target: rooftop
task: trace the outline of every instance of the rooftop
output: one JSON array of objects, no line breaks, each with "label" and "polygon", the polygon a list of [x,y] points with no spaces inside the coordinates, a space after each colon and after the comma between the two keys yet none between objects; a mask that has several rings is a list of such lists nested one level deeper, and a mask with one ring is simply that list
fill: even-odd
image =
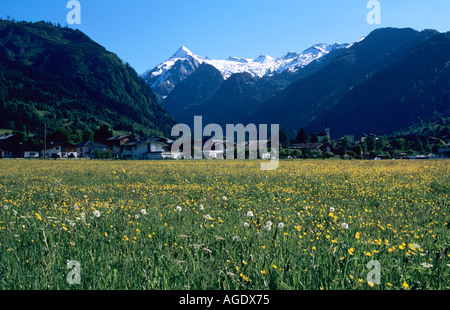
[{"label": "rooftop", "polygon": [[120,140],[121,140],[125,138],[131,137],[134,135],[130,134],[120,134],[122,135],[117,135],[107,139],[107,141]]}]

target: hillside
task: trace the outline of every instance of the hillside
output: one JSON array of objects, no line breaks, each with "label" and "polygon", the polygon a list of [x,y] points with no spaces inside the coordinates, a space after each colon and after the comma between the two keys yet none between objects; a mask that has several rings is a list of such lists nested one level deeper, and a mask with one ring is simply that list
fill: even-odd
[{"label": "hillside", "polygon": [[[445,53],[450,50],[442,45],[442,55],[427,44],[433,45],[431,39],[440,34],[434,30],[417,31],[410,28],[379,28],[355,43],[330,45],[318,44],[300,53],[290,53],[276,59],[264,55],[253,60],[233,58],[223,61],[204,58],[196,55],[184,47],[179,50],[167,61],[147,73],[155,75],[160,87],[172,86],[161,103],[178,121],[192,125],[194,115],[202,115],[204,123],[217,123],[223,126],[229,123],[279,124],[289,133],[297,132],[299,128],[306,128],[309,133],[323,131],[327,116],[332,130],[332,138],[339,138],[347,133],[357,135],[368,132],[387,134],[423,126],[424,122],[439,123],[448,115],[445,98],[448,79],[445,75]],[[423,51],[412,52],[419,46],[423,46]],[[387,77],[377,77],[386,70]],[[410,68],[416,68],[418,72],[412,72]],[[402,59],[403,65],[396,64]],[[297,63],[305,64],[297,67]]]},{"label": "hillside", "polygon": [[349,133],[358,135],[368,132],[376,134],[389,134],[403,130],[418,123],[428,124],[450,115],[450,32],[443,34],[437,34],[425,42],[410,50],[402,57],[386,68],[370,76],[350,91],[336,104],[310,124],[306,129],[312,131],[322,127],[327,116],[336,138]]},{"label": "hillside", "polygon": [[230,57],[224,60],[214,59],[197,55],[184,46],[179,49],[168,59],[151,70],[147,71],[141,75],[152,88],[161,103],[174,117],[178,122],[191,123],[194,115],[203,115],[204,121],[221,124],[244,122],[253,111],[263,102],[287,87],[292,82],[308,75],[318,70],[343,51],[353,45],[338,43],[331,45],[320,43],[314,45],[300,53],[296,52],[289,52],[285,55],[277,58],[273,58],[267,55],[262,55],[254,59],[245,59],[237,57]]},{"label": "hillside", "polygon": [[[286,128],[296,129],[304,127],[337,103],[342,97],[356,85],[369,76],[385,68],[407,53],[412,48],[424,42],[438,32],[429,30],[420,32],[410,29],[381,28],[374,31],[361,41],[342,52],[321,69],[291,84],[283,91],[261,104],[249,119],[250,122],[261,123],[277,123]],[[323,120],[319,129],[322,130],[325,123]]]},{"label": "hillside", "polygon": [[182,81],[174,88],[163,102],[163,104],[167,111],[173,115],[176,120],[183,123],[193,120],[192,110],[196,110],[198,106],[209,100],[218,90],[224,82],[224,80],[220,72],[214,67],[208,64],[204,63],[194,72],[187,78]]},{"label": "hillside", "polygon": [[[262,103],[283,90],[291,83],[307,76],[319,70],[344,51],[346,48],[335,48],[329,47],[330,52],[325,55],[321,55],[303,67],[296,67],[296,70],[282,70],[281,72],[260,77],[250,72],[233,73],[226,80],[221,71],[212,65],[204,63],[190,75],[177,84],[162,102],[163,106],[180,122],[191,124],[194,115],[202,115],[205,122],[219,124],[223,126],[228,123],[241,123],[246,122],[248,118]],[[296,52],[294,56],[287,55],[280,60],[295,58]],[[304,54],[303,57],[308,56],[312,59],[311,54]],[[175,64],[175,70],[171,72],[177,72],[178,68]],[[155,87],[160,89],[165,83]],[[178,60],[177,65],[182,61]],[[189,59],[185,60],[190,63]]]},{"label": "hillside", "polygon": [[253,76],[249,73],[236,73],[232,75],[224,81],[218,73],[218,69],[204,63],[199,69],[188,78],[174,88],[174,89],[162,103],[167,110],[179,121],[191,125],[195,115],[202,115],[204,123],[216,123],[222,125],[240,123],[264,101],[283,89],[287,86],[288,82],[267,77],[261,78]]},{"label": "hillside", "polygon": [[49,23],[41,22],[36,23],[0,21],[0,128],[20,130],[32,134],[41,134],[45,122],[50,131],[63,128],[72,132],[79,130],[83,132],[96,130],[101,124],[106,123],[118,130],[134,132],[141,135],[168,134],[174,123],[173,119],[157,101],[152,89],[137,74],[133,68],[126,64],[116,55],[110,52],[79,31],[55,26]]}]

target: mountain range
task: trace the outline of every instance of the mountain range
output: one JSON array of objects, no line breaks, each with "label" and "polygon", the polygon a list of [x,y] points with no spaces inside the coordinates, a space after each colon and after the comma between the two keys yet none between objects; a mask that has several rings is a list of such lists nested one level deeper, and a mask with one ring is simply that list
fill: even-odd
[{"label": "mountain range", "polygon": [[164,100],[177,84],[184,80],[199,68],[203,64],[208,64],[219,70],[224,80],[228,79],[231,75],[239,73],[248,73],[255,77],[261,78],[267,76],[273,76],[285,72],[294,73],[314,61],[335,50],[347,48],[352,44],[342,44],[338,43],[331,45],[321,43],[315,45],[300,53],[294,52],[290,52],[283,56],[275,59],[268,55],[261,55],[254,59],[247,59],[236,57],[230,57],[224,60],[218,60],[207,57],[200,56],[193,53],[185,46],[180,47],[168,60],[160,64],[153,69],[146,72],[141,75],[154,90],[159,99]]},{"label": "mountain range", "polygon": [[335,134],[335,138],[350,133],[361,134],[367,131],[380,135],[396,133],[412,127],[435,123],[448,126],[450,111],[450,32],[444,33],[437,33],[433,31],[426,31],[421,33],[417,33],[401,47],[396,52],[400,57],[392,57],[391,61],[379,70],[365,77],[337,100],[336,104],[331,104],[326,112],[320,114],[304,128],[311,132],[323,127],[326,117]]},{"label": "mountain range", "polygon": [[226,60],[216,60],[195,55],[185,47],[180,48],[169,60],[146,72],[142,76],[152,87],[163,105],[177,121],[192,125],[193,115],[203,115],[204,122],[221,124],[234,123],[278,124],[289,132],[295,132],[302,127],[311,132],[323,131],[327,118],[332,129],[333,139],[348,134],[359,135],[363,133],[392,134],[421,122],[445,121],[448,116],[448,92],[450,80],[448,76],[450,50],[447,45],[449,34],[430,30],[419,31],[408,28],[380,28],[352,44],[318,44],[300,53],[290,53],[276,59],[269,56],[261,56],[254,59],[231,57]]},{"label": "mountain range", "polygon": [[354,43],[317,44],[301,52],[290,52],[276,59],[266,55],[251,59],[232,57],[222,60],[199,56],[183,46],[163,63],[140,75],[128,64],[80,31],[43,22],[16,22],[0,20],[0,129],[21,131],[31,136],[41,136],[45,123],[49,131],[71,132],[79,140],[106,123],[117,131],[130,132],[141,136],[162,135],[169,136],[173,125],[180,122],[191,125],[195,115],[202,115],[204,123],[230,124],[278,124],[287,132],[294,135],[302,127],[309,133],[324,131],[325,122],[329,124],[333,140],[347,134],[358,135],[364,133],[393,134],[433,123],[448,126],[450,101],[450,32],[443,33],[433,30],[418,31],[410,28],[378,28]]}]

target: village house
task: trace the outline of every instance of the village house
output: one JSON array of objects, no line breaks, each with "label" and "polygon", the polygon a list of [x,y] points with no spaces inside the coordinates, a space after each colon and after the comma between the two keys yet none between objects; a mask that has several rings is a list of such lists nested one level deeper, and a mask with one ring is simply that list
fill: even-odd
[{"label": "village house", "polygon": [[23,154],[22,152],[23,158],[40,158],[40,148],[37,146],[25,146],[21,149],[23,149]]},{"label": "village house", "polygon": [[49,158],[77,158],[78,156],[77,149],[76,151],[76,146],[70,143],[64,142],[50,142],[46,146],[41,146],[40,156],[42,157]]},{"label": "village house", "polygon": [[121,147],[120,156],[121,159],[126,160],[140,160],[144,159],[144,155],[147,151],[147,141],[145,138],[144,140],[140,139],[135,140],[124,143]]},{"label": "village house", "polygon": [[[248,140],[238,143],[228,140],[213,140],[214,145],[210,149],[204,149],[203,152],[204,157],[213,159],[226,157],[226,153],[230,151],[240,153],[240,156],[245,156],[245,158],[259,158],[269,160],[272,155],[270,151],[271,147],[271,140]],[[239,154],[234,153],[235,158],[239,158]]]},{"label": "village house", "polygon": [[179,151],[172,152],[171,147],[174,141],[173,140],[161,137],[157,137],[155,138],[147,140],[148,145],[147,149],[147,153],[143,154],[145,159],[157,159],[155,160],[164,159],[181,159],[183,154]]},{"label": "village house", "polygon": [[76,150],[79,158],[93,158],[97,157],[95,155],[96,151],[100,151],[102,152],[109,151],[109,149],[107,145],[101,143],[90,141],[86,141],[76,146]]},{"label": "village house", "polygon": [[17,137],[13,134],[10,134],[6,135],[0,136],[0,158],[15,158],[19,157],[19,153],[20,153],[17,147],[17,145],[20,143],[17,141]]},{"label": "village house", "polygon": [[211,138],[207,138],[205,137],[202,141],[203,148],[202,149],[202,154],[203,158],[210,159],[224,159],[226,156],[226,152],[231,149],[234,153],[235,144],[232,141],[219,139],[215,139],[211,140]]},{"label": "village house", "polygon": [[362,134],[359,141],[356,142],[362,143],[366,142],[364,141],[369,137],[373,137],[371,138],[377,139],[377,136],[374,134]]},{"label": "village house", "polygon": [[[269,160],[267,159],[271,159],[271,155],[270,151],[271,145],[271,141],[269,140],[250,140],[245,143],[245,147],[246,151],[250,152],[256,150],[256,155],[260,157],[258,158]],[[266,152],[261,153],[260,150],[261,149]]]},{"label": "village house", "polygon": [[318,142],[320,143],[308,143],[292,144],[287,147],[288,149],[295,150],[299,150],[303,152],[301,153],[305,153],[311,151],[316,151],[329,152],[331,151],[331,147],[328,145],[323,145],[325,144]]},{"label": "village house", "polygon": [[327,136],[327,134],[325,133],[320,133],[316,134],[316,135],[318,143],[320,143],[324,142],[324,141]]},{"label": "village house", "polygon": [[120,157],[120,153],[123,145],[128,142],[135,140],[137,140],[135,136],[131,134],[120,134],[122,135],[117,135],[107,139],[104,143],[112,153],[113,157],[118,158]]},{"label": "village house", "polygon": [[341,138],[342,139],[347,139],[349,143],[353,145],[355,143],[355,139],[354,135],[346,135]]},{"label": "village house", "polygon": [[12,134],[0,136],[0,158],[39,158],[39,147],[33,146],[28,146],[22,142],[19,136]]},{"label": "village house", "polygon": [[327,119],[325,127],[324,132],[314,134],[317,138],[317,142],[313,142],[316,143],[323,143],[327,137],[331,139],[330,130],[329,126],[328,125],[328,121]]},{"label": "village house", "polygon": [[438,151],[438,155],[442,157],[448,157],[446,158],[450,157],[450,143],[448,143],[447,142],[446,147],[442,148],[439,148]]},{"label": "village house", "polygon": [[122,145],[120,154],[120,158],[126,160],[166,159],[180,159],[182,156],[181,152],[171,152],[171,146],[174,141],[169,139],[160,137],[149,139],[140,139],[129,141]]}]

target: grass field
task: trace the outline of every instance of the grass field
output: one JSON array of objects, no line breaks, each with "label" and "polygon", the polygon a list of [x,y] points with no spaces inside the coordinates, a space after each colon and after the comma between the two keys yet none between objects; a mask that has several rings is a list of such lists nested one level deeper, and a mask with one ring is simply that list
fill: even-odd
[{"label": "grass field", "polygon": [[52,161],[0,160],[0,289],[88,289],[241,290],[261,289],[280,290],[324,289],[330,290],[377,289],[381,290],[416,289],[450,289],[450,255],[449,160],[403,161],[282,161],[276,171],[260,171],[260,161]]}]

